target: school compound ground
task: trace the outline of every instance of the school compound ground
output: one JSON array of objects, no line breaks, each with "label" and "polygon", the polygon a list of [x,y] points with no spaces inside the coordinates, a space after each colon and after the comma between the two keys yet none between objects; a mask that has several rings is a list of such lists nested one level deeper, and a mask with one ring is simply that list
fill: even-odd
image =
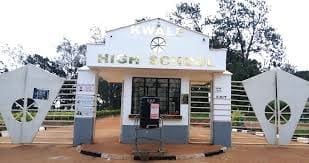
[{"label": "school compound ground", "polygon": [[[83,155],[79,153],[77,148],[69,144],[65,145],[65,140],[68,140],[72,138],[71,132],[62,132],[63,128],[56,128],[39,132],[39,134],[36,138],[35,142],[51,141],[50,136],[55,136],[61,141],[53,140],[53,143],[44,144],[18,145],[3,143],[7,141],[7,138],[1,137],[0,152],[0,163],[21,162],[41,163],[44,162],[67,162],[65,163],[74,162],[134,162],[130,156],[133,149],[133,146],[129,144],[119,144],[120,122],[119,117],[109,117],[107,118],[103,118],[96,121],[96,130],[94,144],[83,146],[80,148],[109,154],[110,158],[100,158]],[[197,162],[264,162],[309,162],[309,147],[305,144],[300,144],[293,142],[288,146],[282,146],[280,147],[266,144],[265,138],[246,133],[232,133],[233,142],[237,142],[224,153],[208,157],[199,157],[198,154],[212,150],[219,147],[205,144],[180,144],[174,145],[168,144],[163,146],[169,153],[178,156],[182,156],[179,160],[171,161],[154,161],[157,162],[188,162],[192,163]],[[206,127],[192,127],[191,136],[197,138],[200,136],[205,138],[209,133]],[[71,127],[66,127],[68,131],[74,129]],[[59,130],[60,135],[55,135],[57,130]]]}]

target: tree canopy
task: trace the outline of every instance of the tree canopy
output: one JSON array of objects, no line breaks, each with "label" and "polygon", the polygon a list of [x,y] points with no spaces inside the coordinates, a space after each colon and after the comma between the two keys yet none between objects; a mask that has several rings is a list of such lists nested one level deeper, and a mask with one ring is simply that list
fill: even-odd
[{"label": "tree canopy", "polygon": [[8,44],[0,44],[0,72],[4,72],[8,71],[12,69],[15,69],[23,65],[23,60],[27,57],[28,53],[24,50],[22,45],[11,46]]},{"label": "tree canopy", "polygon": [[205,26],[205,22],[202,21],[202,17],[199,3],[191,3],[183,2],[179,4],[176,4],[176,10],[171,13],[170,12],[169,19],[176,24],[181,25],[196,31],[201,32],[203,31],[203,26]]},{"label": "tree canopy", "polygon": [[227,59],[226,68],[231,72],[233,72],[232,79],[233,80],[237,81],[241,81],[247,79],[260,73],[261,65],[259,62],[253,59],[249,59],[243,60],[243,59],[239,53],[241,53],[238,51],[228,50],[227,53]]},{"label": "tree canopy", "polygon": [[226,48],[235,55],[239,55],[242,59],[242,62],[246,62],[252,54],[260,55],[264,60],[263,68],[278,67],[284,65],[285,49],[282,38],[276,31],[274,27],[268,21],[269,8],[264,0],[217,0],[219,5],[219,9],[216,15],[205,17],[201,16],[200,3],[191,3],[183,2],[176,5],[176,10],[169,15],[170,20],[177,24],[185,26],[199,32],[210,31],[210,44],[211,48]]},{"label": "tree canopy", "polygon": [[62,42],[58,45],[56,50],[60,55],[61,56],[56,59],[57,64],[59,64],[64,72],[70,77],[68,78],[76,78],[77,76],[77,69],[80,67],[84,66],[86,61],[86,52],[87,46],[84,44],[78,45],[80,44],[74,43],[70,40],[66,38],[64,38]]},{"label": "tree canopy", "polygon": [[308,81],[309,81],[309,71],[299,71],[295,73],[295,75],[304,79]]},{"label": "tree canopy", "polygon": [[25,65],[30,64],[36,65],[37,66],[45,70],[57,75],[61,77],[66,77],[67,74],[62,70],[60,65],[57,62],[53,61],[46,57],[40,56],[42,55],[35,54],[33,55],[29,55],[23,62]]},{"label": "tree canopy", "polygon": [[212,36],[212,40],[216,40],[220,42],[220,45],[229,49],[239,50],[242,56],[247,59],[253,54],[257,54],[263,57],[267,62],[267,66],[281,66],[283,59],[285,55],[285,50],[282,39],[279,33],[277,33],[274,27],[270,24],[268,20],[269,8],[264,0],[218,0],[219,8],[218,14],[213,17],[215,18],[207,18],[206,23],[212,26],[214,32]]}]

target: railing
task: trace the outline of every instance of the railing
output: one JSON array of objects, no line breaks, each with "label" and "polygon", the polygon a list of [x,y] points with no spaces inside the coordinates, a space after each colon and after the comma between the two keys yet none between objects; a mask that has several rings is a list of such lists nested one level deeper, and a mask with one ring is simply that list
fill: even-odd
[{"label": "railing", "polygon": [[189,139],[190,143],[207,143],[207,144],[211,143],[210,128],[210,123],[211,99],[211,83],[209,82],[191,82],[190,85],[190,94],[189,98],[190,110],[190,132]]},{"label": "railing", "polygon": [[58,96],[55,100],[50,110],[43,123],[44,125],[53,126],[73,124],[74,120],[75,106],[76,84],[76,80],[65,80],[63,85],[59,92]]},{"label": "railing", "polygon": [[[261,127],[256,117],[252,107],[247,96],[244,88],[241,81],[232,81],[232,98],[231,96],[232,102],[231,100],[232,106],[232,128],[237,129],[241,129],[246,130],[249,132],[262,131]],[[305,106],[305,107],[298,124],[294,134],[294,137],[309,137],[309,98],[308,101]],[[309,96],[309,91],[308,93],[308,98]]]},{"label": "railing", "polygon": [[211,97],[211,86],[210,82],[208,83],[191,83],[190,90],[190,103],[191,107],[190,118],[190,124],[193,125],[202,125],[206,127],[209,127],[210,125],[210,117],[211,103],[210,105]]}]

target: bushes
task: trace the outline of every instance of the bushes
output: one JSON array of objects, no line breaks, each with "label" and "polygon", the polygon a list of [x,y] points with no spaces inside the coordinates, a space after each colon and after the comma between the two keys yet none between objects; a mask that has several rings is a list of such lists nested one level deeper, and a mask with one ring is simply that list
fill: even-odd
[{"label": "bushes", "polygon": [[116,109],[112,110],[101,110],[96,112],[96,116],[97,118],[104,117],[112,115],[119,115],[120,113],[120,109]]},{"label": "bushes", "polygon": [[[45,120],[74,120],[74,112],[51,112],[53,113],[49,113],[47,117],[46,116]],[[98,110],[96,113],[96,117],[104,117],[112,115],[119,115],[120,113],[120,109],[114,109],[112,110]]]},{"label": "bushes", "polygon": [[237,110],[235,110],[234,112],[233,110],[232,117],[232,126],[243,126],[244,122],[242,121],[244,121],[244,117],[242,116],[244,116],[241,111]]},{"label": "bushes", "polygon": [[63,111],[59,112],[49,112],[47,116],[46,115],[45,120],[74,120],[74,112],[72,111]]},{"label": "bushes", "polygon": [[[45,120],[74,120],[74,111],[56,111],[54,112],[49,112],[47,116],[46,115]],[[120,113],[120,109],[106,109],[102,110],[98,110],[96,113],[96,116],[99,117],[106,117],[112,115],[119,115]],[[13,113],[15,118],[20,121],[21,117],[22,114],[18,113]],[[28,122],[29,121],[32,120],[28,114],[26,117]],[[0,113],[0,123],[3,123],[3,120]],[[35,117],[36,113],[31,113],[32,116]]]}]

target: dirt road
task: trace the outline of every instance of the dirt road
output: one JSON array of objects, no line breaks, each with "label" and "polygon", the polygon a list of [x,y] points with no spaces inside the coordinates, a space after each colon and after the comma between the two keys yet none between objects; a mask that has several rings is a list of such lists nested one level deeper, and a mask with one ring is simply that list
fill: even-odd
[{"label": "dirt road", "polygon": [[[309,146],[297,146],[279,147],[267,145],[233,145],[233,147],[228,149],[225,153],[200,159],[169,161],[151,161],[154,162],[186,162],[190,163],[201,162],[224,162],[228,163],[233,162],[237,163],[272,162],[276,163],[279,162],[292,162],[309,163]],[[131,160],[104,160],[100,158],[95,158],[88,156],[82,155],[76,151],[76,149],[71,145],[39,144],[25,145],[0,144],[0,163],[19,163],[23,162],[28,163],[35,163],[52,162],[59,163],[63,162],[68,163],[75,163],[84,162],[88,163],[103,162],[135,162]],[[123,154],[130,154],[132,151],[132,145],[119,144],[119,127],[120,129],[119,117],[111,117],[98,120],[96,126],[95,144],[90,146],[92,149],[101,150],[101,152]],[[200,145],[194,145],[190,144],[188,145],[166,145],[165,147],[172,153],[177,155],[182,154],[199,153],[211,148],[214,146]]]}]

